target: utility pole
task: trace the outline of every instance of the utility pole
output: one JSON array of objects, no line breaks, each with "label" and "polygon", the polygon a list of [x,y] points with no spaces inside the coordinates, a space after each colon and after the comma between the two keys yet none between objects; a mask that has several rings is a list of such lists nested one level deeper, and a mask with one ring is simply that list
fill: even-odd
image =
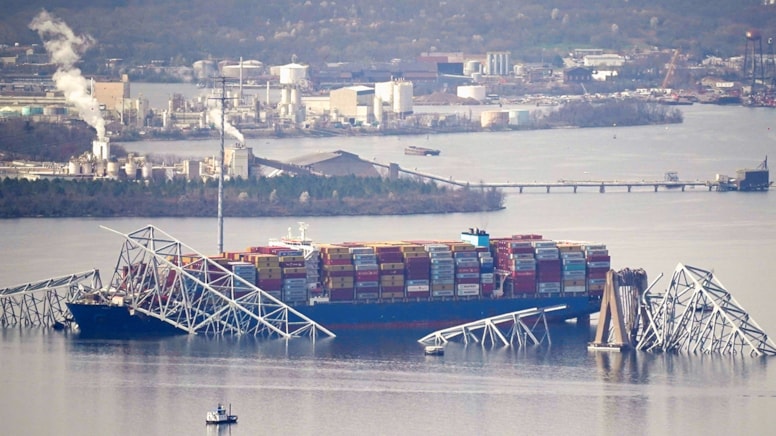
[{"label": "utility pole", "polygon": [[225,117],[226,89],[226,77],[224,76],[217,79],[221,81],[221,96],[216,99],[220,100],[221,109],[220,132],[220,153],[218,167],[218,203],[217,210],[218,232],[218,254],[223,253],[224,240],[223,223],[223,193],[224,171],[225,149],[224,140],[225,142]]}]

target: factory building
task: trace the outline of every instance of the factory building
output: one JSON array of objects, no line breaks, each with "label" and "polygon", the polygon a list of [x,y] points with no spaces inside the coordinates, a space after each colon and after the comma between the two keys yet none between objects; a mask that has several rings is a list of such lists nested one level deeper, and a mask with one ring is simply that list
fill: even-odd
[{"label": "factory building", "polygon": [[125,99],[130,99],[130,84],[128,76],[126,74],[122,76],[120,81],[92,81],[92,95],[103,109],[113,112],[120,113]]},{"label": "factory building", "polygon": [[239,177],[244,179],[248,179],[250,175],[249,173],[250,161],[252,154],[252,150],[253,149],[239,146],[234,146],[236,147],[225,148],[225,161],[227,168],[227,174],[231,177]]},{"label": "factory building", "polygon": [[378,177],[379,173],[371,163],[363,160],[357,155],[341,150],[337,150],[332,152],[322,152],[302,156],[289,160],[289,163],[298,166],[303,167],[328,176],[344,176],[353,175],[361,177]]},{"label": "factory building", "polygon": [[373,112],[375,93],[375,89],[365,86],[351,86],[332,90],[330,93],[330,107],[331,111],[341,117],[347,119],[352,125],[357,122],[368,123],[372,121],[374,116]]}]

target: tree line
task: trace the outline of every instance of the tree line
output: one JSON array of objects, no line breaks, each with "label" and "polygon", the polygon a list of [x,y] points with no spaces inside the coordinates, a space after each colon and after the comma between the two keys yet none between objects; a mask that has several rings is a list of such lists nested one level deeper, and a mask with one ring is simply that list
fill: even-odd
[{"label": "tree line", "polygon": [[[489,211],[503,209],[503,193],[494,189],[454,189],[412,180],[390,180],[377,177],[365,178],[351,176],[333,177],[299,176],[285,176],[247,180],[239,179],[224,182],[223,215],[236,217],[291,216],[368,215],[467,212]],[[91,181],[83,180],[45,179],[32,181],[27,179],[5,178],[0,183],[0,218],[45,217],[199,217],[217,216],[218,186],[216,181],[188,181],[179,179],[145,182],[135,182],[103,179]]]}]

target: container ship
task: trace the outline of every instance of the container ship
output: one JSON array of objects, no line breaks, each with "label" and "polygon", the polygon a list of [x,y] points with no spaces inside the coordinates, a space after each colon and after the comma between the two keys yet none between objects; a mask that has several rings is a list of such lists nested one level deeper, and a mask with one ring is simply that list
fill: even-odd
[{"label": "container ship", "polygon": [[[317,244],[305,238],[303,227],[301,236],[270,240],[267,245],[251,246],[240,252],[228,252],[209,258],[226,269],[332,331],[378,329],[442,328],[518,310],[566,304],[566,309],[548,314],[550,320],[584,318],[598,311],[610,263],[609,252],[604,244],[549,240],[537,234],[519,234],[493,239],[485,230],[471,229],[461,232],[459,240],[414,240]],[[174,327],[156,318],[133,313],[123,305],[77,301],[67,304],[82,333],[152,334],[177,333]],[[241,298],[241,291],[235,287],[234,299]],[[184,257],[183,265],[196,261]]]}]

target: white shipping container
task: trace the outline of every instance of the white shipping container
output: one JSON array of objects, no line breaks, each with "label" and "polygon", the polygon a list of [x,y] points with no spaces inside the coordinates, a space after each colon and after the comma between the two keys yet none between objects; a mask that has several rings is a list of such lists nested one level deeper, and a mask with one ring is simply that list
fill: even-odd
[{"label": "white shipping container", "polygon": [[409,292],[428,292],[431,286],[427,285],[408,285],[410,286],[406,286],[406,291]]},{"label": "white shipping container", "polygon": [[586,291],[586,287],[583,285],[579,286],[568,286],[564,287],[564,291],[567,293],[583,293]]}]

